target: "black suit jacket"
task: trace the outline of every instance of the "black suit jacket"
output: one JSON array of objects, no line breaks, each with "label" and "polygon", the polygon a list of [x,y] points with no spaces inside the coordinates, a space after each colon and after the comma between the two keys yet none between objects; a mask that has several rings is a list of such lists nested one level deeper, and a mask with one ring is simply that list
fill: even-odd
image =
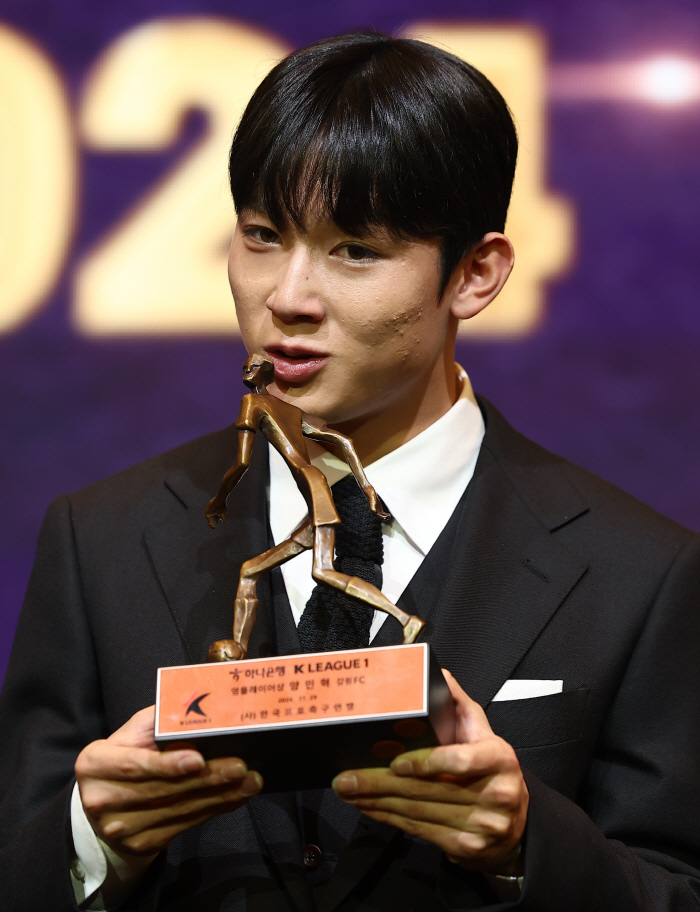
[{"label": "black suit jacket", "polygon": [[[532,797],[525,840],[525,882],[517,907],[538,912],[625,912],[629,910],[687,910],[700,908],[700,685],[700,539],[594,476],[544,451],[511,429],[496,411],[484,403],[487,429],[473,480],[448,526],[401,601],[405,608],[427,618],[426,637],[466,691],[486,708],[492,727],[517,748]],[[69,874],[69,800],[74,759],[85,744],[115,730],[137,710],[153,702],[157,666],[203,661],[210,642],[229,634],[239,563],[268,546],[265,443],[258,440],[251,468],[229,499],[229,522],[212,532],[202,511],[236,451],[236,429],[229,427],[54,503],[47,514],[0,706],[3,801],[0,810],[0,880],[4,908],[13,912],[74,910]],[[303,867],[295,796],[263,794],[235,813],[224,815],[179,837],[154,867],[128,909],[310,911],[314,904]],[[435,847],[365,819],[360,822],[318,905],[319,912],[504,908],[481,877],[449,864]],[[252,656],[294,650],[295,632],[280,579],[273,574],[262,581],[260,614],[250,647]],[[492,698],[508,678],[564,679],[563,694],[494,704]],[[399,642],[398,624],[388,618],[375,643]]]}]

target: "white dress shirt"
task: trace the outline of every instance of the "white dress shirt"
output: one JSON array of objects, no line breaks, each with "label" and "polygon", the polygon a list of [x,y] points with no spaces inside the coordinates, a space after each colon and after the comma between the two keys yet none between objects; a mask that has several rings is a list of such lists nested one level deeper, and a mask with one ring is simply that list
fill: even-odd
[{"label": "white dress shirt", "polygon": [[[367,476],[392,516],[392,523],[384,525],[384,554],[382,591],[390,601],[396,603],[444,528],[472,477],[484,431],[483,419],[466,373],[460,368],[461,392],[457,401],[449,411],[423,431],[398,448],[364,468]],[[270,525],[275,545],[285,541],[306,516],[307,506],[284,459],[274,448],[270,446]],[[309,549],[288,561],[281,569],[293,615],[297,625],[315,585],[311,575],[313,554]],[[325,450],[311,462],[323,472],[331,486],[350,473],[349,465]],[[376,610],[370,632],[370,642],[389,615]]]},{"label": "white dress shirt", "polygon": [[[365,468],[367,477],[392,515],[392,523],[384,525],[384,552],[382,592],[394,603],[399,599],[452,515],[473,474],[485,429],[483,419],[465,371],[457,365],[461,390],[458,399],[449,411],[415,437]],[[90,912],[106,912],[119,906],[134,888],[144,870],[144,862],[136,858],[133,866],[114,853],[95,835],[84,812],[76,783],[71,806],[71,818],[75,857],[70,871],[77,903]],[[308,509],[288,467],[278,452],[270,445],[269,517],[274,544],[285,541],[305,517]],[[309,549],[283,565],[281,569],[294,620],[298,623],[315,584],[311,575],[312,553]],[[349,467],[335,456],[325,451],[311,461],[325,474],[331,486],[350,472]],[[376,610],[369,635],[372,640],[388,615]]]}]

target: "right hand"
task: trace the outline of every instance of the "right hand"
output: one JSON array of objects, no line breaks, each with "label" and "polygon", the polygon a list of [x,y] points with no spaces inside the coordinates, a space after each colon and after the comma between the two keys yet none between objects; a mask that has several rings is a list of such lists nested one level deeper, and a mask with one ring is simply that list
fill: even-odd
[{"label": "right hand", "polygon": [[166,848],[179,833],[205,822],[216,815],[237,809],[262,789],[262,779],[258,773],[248,771],[242,760],[235,758],[218,758],[207,762],[194,748],[184,744],[163,752],[157,751],[154,739],[155,708],[151,706],[137,713],[107,739],[93,742],[80,753],[75,764],[75,771],[83,807],[96,835],[118,853],[143,856],[154,855]]}]

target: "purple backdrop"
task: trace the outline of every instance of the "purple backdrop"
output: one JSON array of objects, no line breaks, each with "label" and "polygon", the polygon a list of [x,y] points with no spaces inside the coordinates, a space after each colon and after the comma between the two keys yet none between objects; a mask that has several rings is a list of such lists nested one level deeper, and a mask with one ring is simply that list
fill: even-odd
[{"label": "purple backdrop", "polygon": [[[700,235],[700,101],[668,109],[623,101],[566,100],[553,96],[548,105],[549,153],[547,184],[575,205],[578,237],[575,261],[567,275],[549,286],[545,321],[536,333],[518,342],[461,342],[459,356],[478,390],[489,396],[518,428],[547,446],[611,480],[681,522],[700,529],[700,469],[696,454],[700,433],[700,367],[698,363],[700,258],[696,251]],[[4,668],[43,513],[50,499],[232,420],[240,391],[237,377],[242,357],[242,344],[224,338],[95,340],[76,335],[68,320],[69,289],[74,263],[201,132],[202,124],[192,116],[176,149],[156,155],[83,154],[82,191],[77,234],[59,283],[45,306],[19,330],[0,336],[0,492],[3,520],[0,532],[0,677]],[[75,96],[94,57],[118,35],[152,16],[217,14],[262,26],[295,46],[363,24],[392,32],[416,19],[493,21],[493,3],[480,0],[375,0],[342,5],[319,0],[246,3],[236,0],[127,0],[109,5],[80,0],[4,0],[0,20],[30,35],[54,60]],[[696,0],[587,0],[510,0],[509,20],[537,25],[549,38],[550,66],[635,60],[670,51],[700,58],[700,10]]]}]

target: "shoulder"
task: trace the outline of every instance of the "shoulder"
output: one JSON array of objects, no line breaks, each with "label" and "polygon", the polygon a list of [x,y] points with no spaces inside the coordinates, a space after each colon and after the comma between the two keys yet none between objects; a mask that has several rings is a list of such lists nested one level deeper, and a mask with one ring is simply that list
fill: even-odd
[{"label": "shoulder", "polygon": [[500,466],[521,497],[552,531],[570,526],[579,533],[599,536],[603,547],[646,544],[674,552],[680,550],[695,534],[597,475],[547,450],[515,430],[488,401],[480,398],[479,402],[486,420],[486,433],[482,446]]},{"label": "shoulder", "polygon": [[170,503],[174,498],[182,501],[185,506],[205,504],[216,489],[222,476],[236,457],[238,431],[234,425],[203,436],[141,462],[67,496],[73,513],[79,515],[93,514],[116,519],[121,515],[134,515],[142,512],[152,515],[160,502]]}]

